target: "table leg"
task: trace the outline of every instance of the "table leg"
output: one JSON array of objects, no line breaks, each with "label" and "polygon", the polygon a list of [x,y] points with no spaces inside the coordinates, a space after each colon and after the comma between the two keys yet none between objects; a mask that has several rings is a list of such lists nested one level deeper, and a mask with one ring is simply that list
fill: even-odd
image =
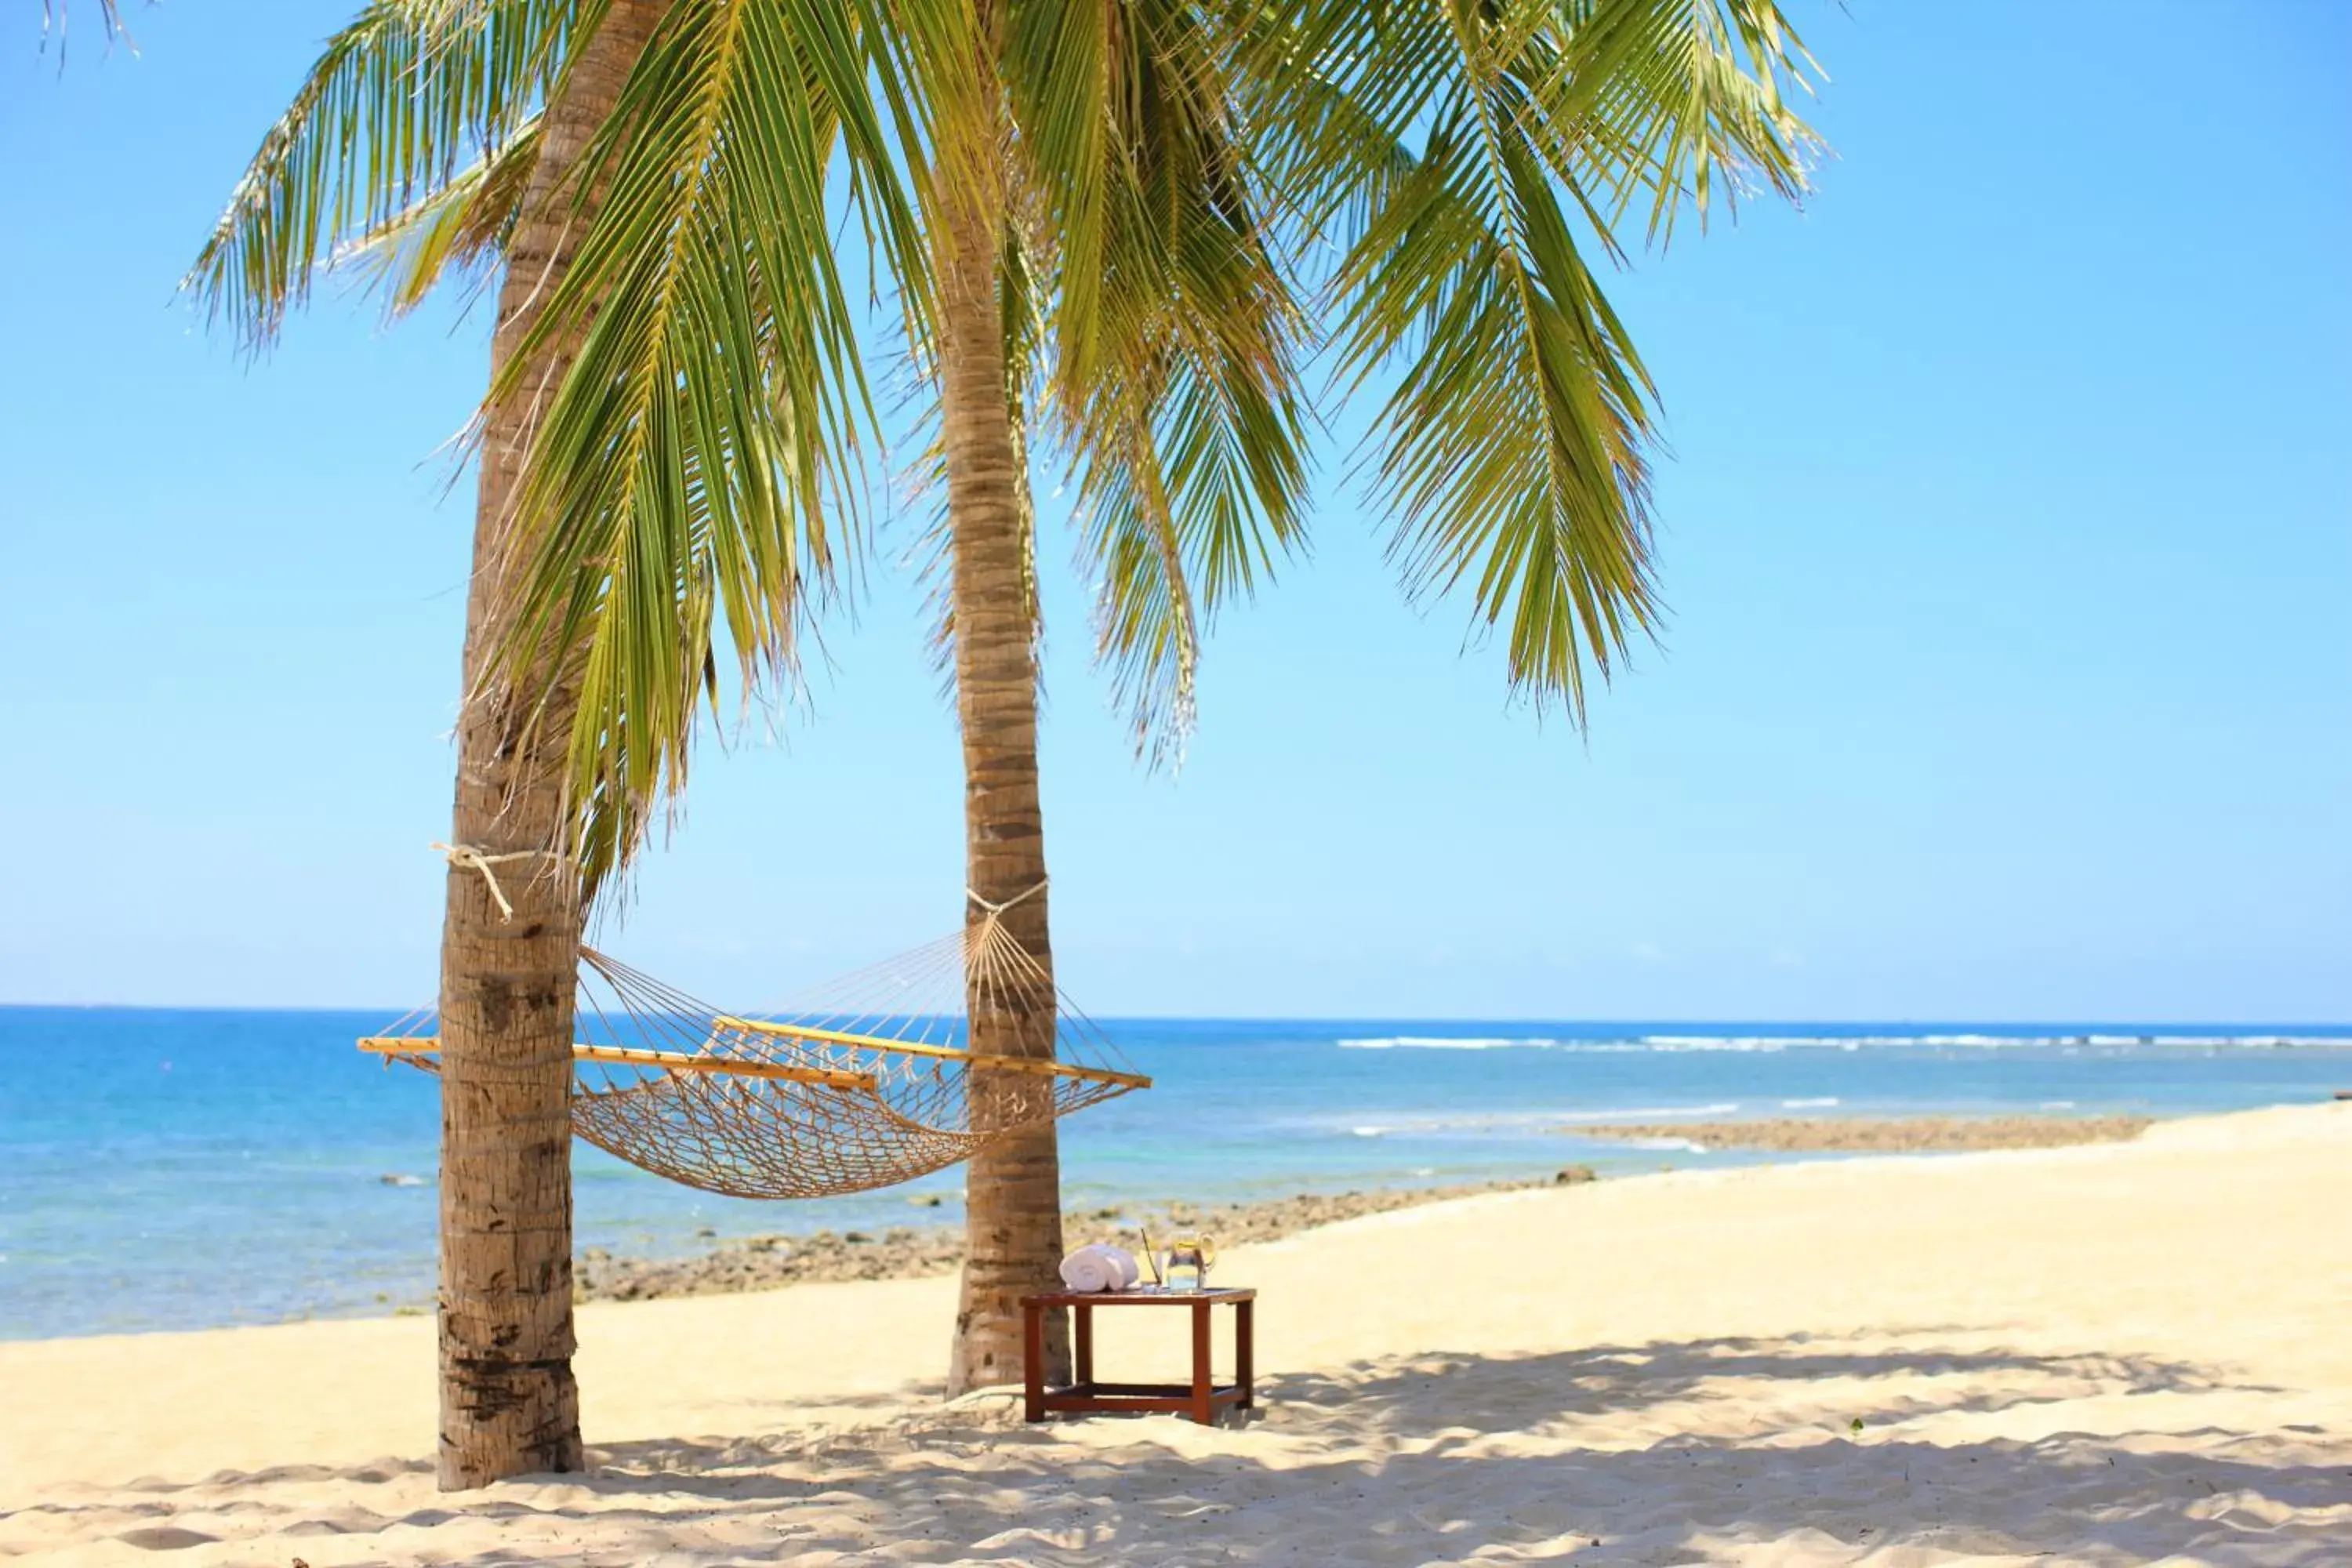
[{"label": "table leg", "polygon": [[1212,1425],[1214,1415],[1212,1380],[1210,1301],[1204,1298],[1192,1303],[1192,1374],[1191,1394],[1192,1405],[1192,1416],[1198,1424]]},{"label": "table leg", "polygon": [[1087,1303],[1074,1304],[1075,1331],[1074,1357],[1076,1384],[1082,1387],[1090,1386],[1094,1380],[1093,1355],[1093,1306]]},{"label": "table leg", "polygon": [[1027,1422],[1039,1422],[1045,1420],[1044,1393],[1044,1339],[1041,1303],[1024,1303],[1024,1415]]},{"label": "table leg", "polygon": [[1236,1320],[1236,1382],[1240,1390],[1239,1408],[1254,1409],[1254,1300],[1244,1300],[1235,1303]]}]

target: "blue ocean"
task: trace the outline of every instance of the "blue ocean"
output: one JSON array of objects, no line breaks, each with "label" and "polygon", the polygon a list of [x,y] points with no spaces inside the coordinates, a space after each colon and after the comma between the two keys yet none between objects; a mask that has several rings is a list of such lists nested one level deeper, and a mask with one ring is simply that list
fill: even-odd
[{"label": "blue ocean", "polygon": [[[1563,1121],[1747,1116],[2049,1111],[2175,1116],[2321,1100],[2352,1084],[2352,1026],[1684,1024],[1156,1021],[1105,1021],[1108,1033],[1159,1084],[1064,1123],[1066,1197],[1074,1206],[1175,1199],[1211,1201],[1373,1185],[1414,1185],[1541,1174],[1573,1163],[1615,1174],[1738,1157],[1577,1139],[1553,1131]],[[429,1304],[435,1277],[436,1080],[362,1057],[352,1041],[383,1022],[376,1014],[0,1007],[0,1339],[179,1329],[382,1313]],[[961,1173],[852,1199],[780,1205],[726,1199],[673,1185],[576,1144],[577,1243],[642,1255],[677,1254],[743,1235],[955,1221]]]}]

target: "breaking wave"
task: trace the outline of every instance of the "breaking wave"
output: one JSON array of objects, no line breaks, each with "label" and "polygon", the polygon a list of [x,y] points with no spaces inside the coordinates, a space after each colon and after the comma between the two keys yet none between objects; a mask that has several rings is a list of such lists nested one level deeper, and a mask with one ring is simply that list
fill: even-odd
[{"label": "breaking wave", "polygon": [[1341,1039],[1336,1043],[1342,1048],[1360,1049],[1390,1049],[1394,1048],[1473,1050],[1509,1048],[1549,1048],[1559,1047],[1563,1042],[1550,1037],[1479,1037],[1401,1036],[1395,1037]]}]

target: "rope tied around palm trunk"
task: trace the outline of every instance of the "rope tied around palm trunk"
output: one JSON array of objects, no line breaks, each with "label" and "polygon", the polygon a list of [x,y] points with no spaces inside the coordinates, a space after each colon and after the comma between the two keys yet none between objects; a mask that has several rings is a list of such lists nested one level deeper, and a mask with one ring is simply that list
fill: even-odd
[{"label": "rope tied around palm trunk", "polygon": [[1048,885],[1049,879],[1041,879],[1038,882],[1018,894],[1001,901],[992,901],[982,897],[968,886],[966,895],[971,903],[978,906],[992,919],[1045,890]]},{"label": "rope tied around palm trunk", "polygon": [[482,876],[491,898],[499,909],[502,921],[511,921],[513,910],[494,869],[495,866],[515,861],[544,858],[563,861],[568,858],[555,851],[536,849],[493,853],[475,845],[451,845],[436,841],[429,847],[441,853],[452,869],[477,871]]}]

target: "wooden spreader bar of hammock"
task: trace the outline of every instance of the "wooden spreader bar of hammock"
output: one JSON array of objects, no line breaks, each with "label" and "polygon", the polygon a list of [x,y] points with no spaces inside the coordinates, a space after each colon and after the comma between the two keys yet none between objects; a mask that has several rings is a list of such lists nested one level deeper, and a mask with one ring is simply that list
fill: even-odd
[{"label": "wooden spreader bar of hammock", "polygon": [[[797,1067],[721,1057],[575,1043],[572,1051],[576,1060],[638,1066],[674,1071],[713,1072],[799,1082],[844,1089],[872,1091],[878,1086],[875,1075],[856,1071]],[[370,1037],[357,1041],[359,1049],[390,1057],[426,1057],[437,1054],[437,1037]]]},{"label": "wooden spreader bar of hammock", "polygon": [[767,1022],[721,1015],[711,1021],[714,1028],[964,1062],[992,1069],[1064,1077],[1139,1089],[1152,1088],[1152,1079],[1146,1075],[1080,1066],[1050,1058],[974,1053],[960,1048],[841,1032],[786,1023]]}]

